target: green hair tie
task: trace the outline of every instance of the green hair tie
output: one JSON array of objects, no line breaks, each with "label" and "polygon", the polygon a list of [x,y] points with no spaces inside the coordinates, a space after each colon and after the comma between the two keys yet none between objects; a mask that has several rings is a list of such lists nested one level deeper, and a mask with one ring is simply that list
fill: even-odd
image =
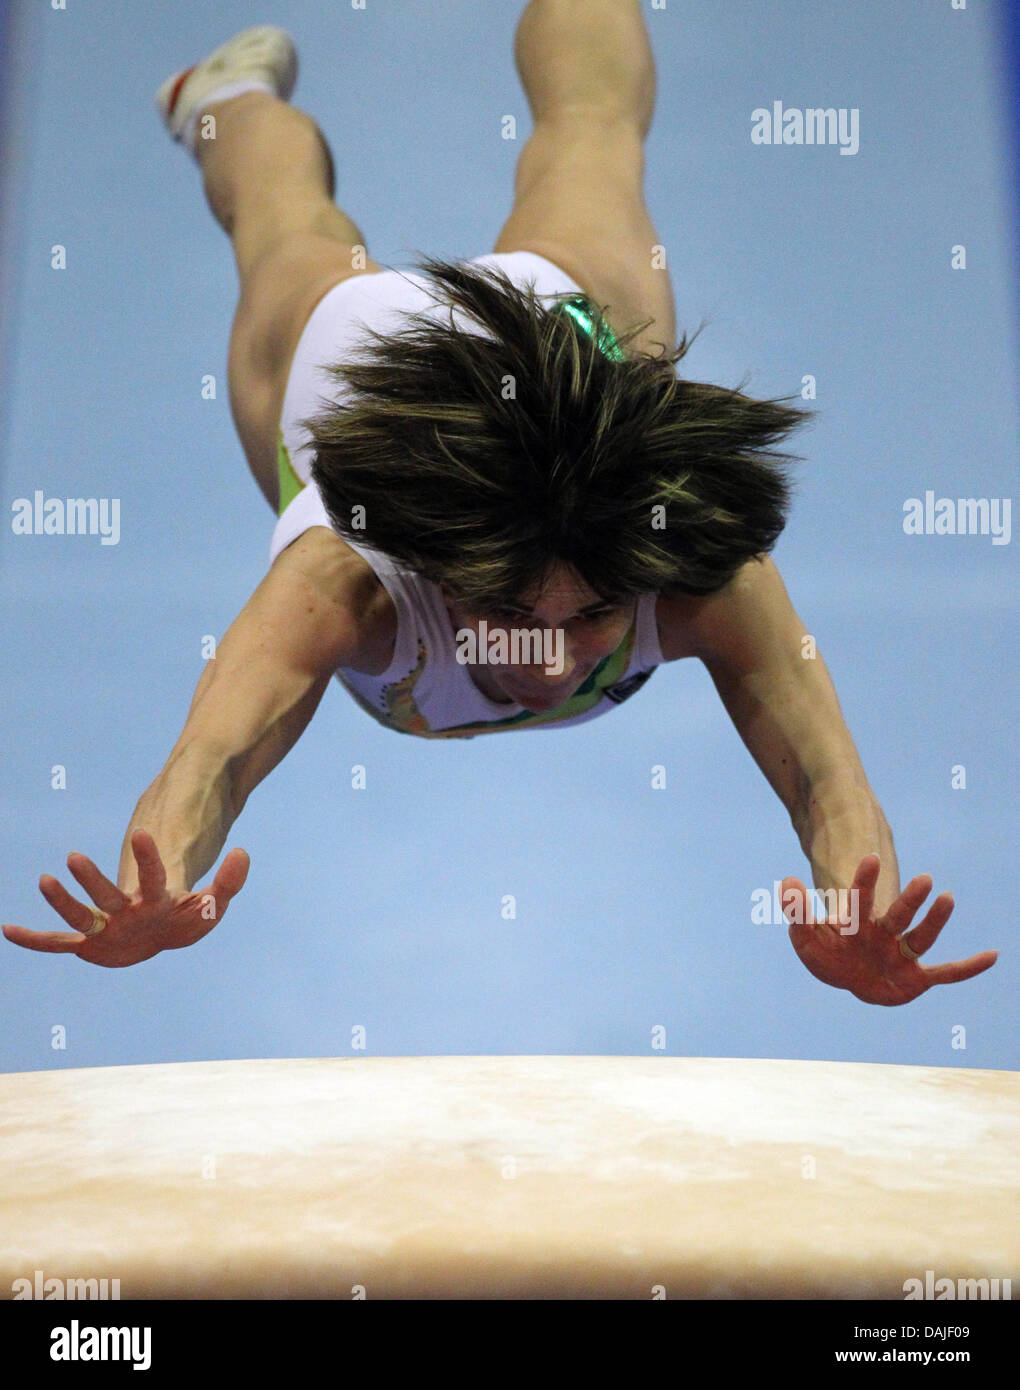
[{"label": "green hair tie", "polygon": [[[586,337],[595,340],[595,325],[596,315],[594,303],[582,294],[562,302],[557,308],[557,312],[566,313]],[[597,340],[597,346],[601,352],[611,360],[622,361],[626,360],[625,355],[610,327],[603,320],[601,332]]]}]

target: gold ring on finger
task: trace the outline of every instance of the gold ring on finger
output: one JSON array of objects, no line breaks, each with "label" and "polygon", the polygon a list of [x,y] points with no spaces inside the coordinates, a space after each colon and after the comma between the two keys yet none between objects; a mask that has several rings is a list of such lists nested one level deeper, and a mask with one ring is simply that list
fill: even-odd
[{"label": "gold ring on finger", "polygon": [[106,915],[94,907],[89,907],[92,918],[92,924],[83,930],[83,935],[88,938],[96,935],[103,931],[107,923],[107,919]]},{"label": "gold ring on finger", "polygon": [[915,961],[920,958],[918,953],[914,951],[905,938],[901,936],[898,940],[899,949],[904,958],[911,961]]}]

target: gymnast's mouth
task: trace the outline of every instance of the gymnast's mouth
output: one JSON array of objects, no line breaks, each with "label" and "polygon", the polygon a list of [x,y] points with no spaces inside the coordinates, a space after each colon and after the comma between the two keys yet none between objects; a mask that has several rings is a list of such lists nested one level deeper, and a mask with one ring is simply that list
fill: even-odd
[{"label": "gymnast's mouth", "polygon": [[545,708],[551,708],[563,703],[569,698],[576,688],[576,683],[572,682],[570,686],[566,686],[559,690],[544,689],[540,691],[532,691],[504,686],[504,691],[519,703],[538,706]]}]

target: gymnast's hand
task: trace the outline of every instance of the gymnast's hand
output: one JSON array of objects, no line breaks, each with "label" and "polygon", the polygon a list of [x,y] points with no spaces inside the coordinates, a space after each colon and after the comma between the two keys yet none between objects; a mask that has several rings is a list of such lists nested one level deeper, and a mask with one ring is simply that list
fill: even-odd
[{"label": "gymnast's hand", "polygon": [[[100,909],[99,913],[71,895],[53,876],[41,875],[38,886],[47,903],[74,929],[74,933],[38,931],[4,923],[3,934],[13,943],[36,951],[75,954],[81,959],[100,966],[121,967],[147,960],[161,951],[192,945],[211,931],[221,919],[229,903],[245,884],[250,862],[247,852],[236,847],[227,854],[211,885],[200,891],[168,891],[164,865],[152,836],[143,830],[134,830],[130,843],[138,869],[138,890],[130,895],[116,886],[83,854],[71,853],[66,861],[69,870]],[[84,934],[105,916],[105,925],[95,934]]]},{"label": "gymnast's hand", "polygon": [[891,1006],[909,1002],[934,985],[966,980],[990,968],[996,962],[998,951],[988,950],[961,961],[924,966],[915,958],[924,954],[934,943],[954,909],[952,895],[946,891],[935,899],[924,918],[908,932],[907,927],[933,887],[930,874],[915,876],[883,915],[874,914],[874,892],[880,871],[879,855],[869,854],[860,861],[850,893],[856,890],[856,914],[849,918],[844,910],[815,923],[804,883],[792,876],[781,881],[780,900],[789,922],[789,937],[801,961],[815,977],[835,987],[846,989],[864,1002]]}]

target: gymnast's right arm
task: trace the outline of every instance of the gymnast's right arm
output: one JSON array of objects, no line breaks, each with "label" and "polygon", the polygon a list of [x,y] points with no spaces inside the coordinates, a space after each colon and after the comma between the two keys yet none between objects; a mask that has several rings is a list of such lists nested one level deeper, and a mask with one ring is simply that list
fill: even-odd
[{"label": "gymnast's right arm", "polygon": [[[332,532],[315,526],[283,550],[221,641],[199,680],[184,727],[160,774],[139,800],[126,832],[116,886],[83,854],[69,854],[66,866],[100,911],[75,898],[52,876],[42,874],[39,885],[45,900],[75,931],[50,933],[4,924],[4,935],[15,944],[42,951],[74,954],[94,964],[117,967],[137,963],[165,950],[191,945],[212,930],[247,877],[249,859],[244,849],[234,848],[225,858],[211,886],[191,892],[196,881],[211,868],[253,788],[282,760],[307,726],[338,666],[357,666],[363,638],[362,610],[363,568]],[[105,926],[89,930],[105,916]]]}]

